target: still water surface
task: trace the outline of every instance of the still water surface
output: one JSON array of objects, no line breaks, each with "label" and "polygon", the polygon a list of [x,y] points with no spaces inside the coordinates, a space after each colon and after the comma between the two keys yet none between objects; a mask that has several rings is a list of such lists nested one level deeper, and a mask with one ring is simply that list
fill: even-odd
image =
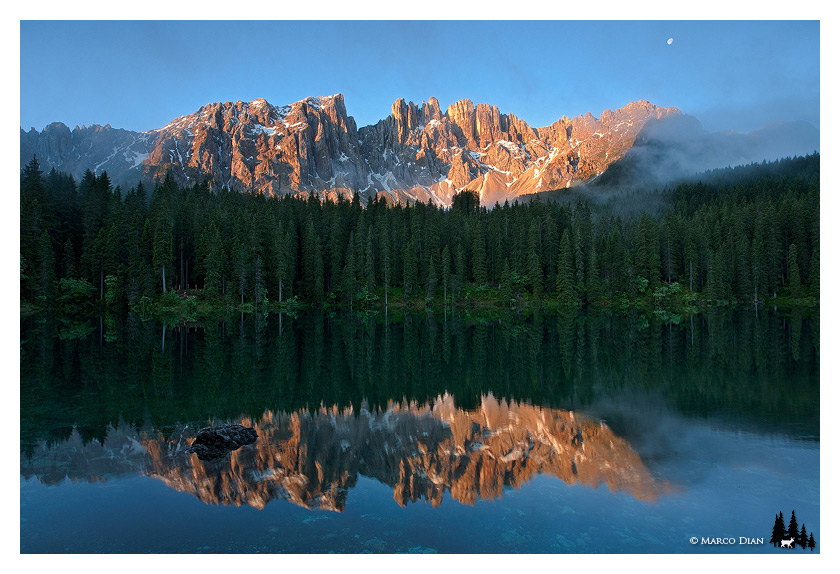
[{"label": "still water surface", "polygon": [[[569,553],[811,552],[782,550],[768,543],[775,515],[781,510],[787,523],[792,509],[819,543],[819,333],[818,314],[710,313],[674,325],[639,316],[553,315],[495,320],[427,316],[373,317],[322,315],[236,317],[191,328],[143,322],[133,315],[79,324],[43,321],[21,326],[21,551],[91,553],[324,553],[328,552]],[[227,422],[257,428],[258,440],[219,459],[203,460],[185,451],[200,428]],[[690,544],[693,538],[734,538],[735,545]]]}]

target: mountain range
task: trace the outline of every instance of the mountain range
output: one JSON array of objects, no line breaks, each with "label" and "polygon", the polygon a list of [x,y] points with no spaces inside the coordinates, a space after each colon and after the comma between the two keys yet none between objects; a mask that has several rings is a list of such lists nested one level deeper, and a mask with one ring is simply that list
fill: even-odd
[{"label": "mountain range", "polygon": [[261,510],[273,499],[283,499],[306,508],[343,512],[348,494],[362,475],[389,486],[398,505],[424,500],[438,507],[448,491],[453,499],[465,504],[502,497],[508,487],[518,488],[540,474],[556,477],[567,484],[620,491],[642,500],[653,502],[671,486],[653,476],[629,443],[614,433],[605,423],[566,410],[541,407],[484,395],[477,409],[458,409],[451,395],[445,394],[426,404],[394,402],[386,408],[370,410],[364,401],[359,409],[331,407],[287,413],[266,411],[262,416],[237,421],[256,430],[258,441],[214,460],[202,460],[187,450],[196,433],[189,425],[169,435],[151,429],[140,432],[126,425],[110,429],[105,440],[85,443],[76,431],[63,443],[41,444],[21,460],[21,476],[26,479],[35,476],[46,485],[72,481],[96,481],[128,474],[139,474],[156,478],[177,491],[190,493],[208,504],[248,505]]},{"label": "mountain range", "polygon": [[448,206],[454,193],[465,190],[477,191],[483,206],[593,181],[615,164],[627,166],[616,181],[626,185],[631,180],[660,180],[712,168],[809,153],[819,149],[819,131],[805,122],[776,124],[748,134],[706,132],[697,120],[672,107],[659,107],[641,99],[595,117],[589,113],[574,118],[562,117],[547,127],[534,128],[513,114],[502,114],[497,106],[461,99],[443,111],[435,97],[416,105],[401,98],[393,103],[390,115],[376,124],[359,128],[346,110],[343,94],[322,97],[310,97],[278,108],[264,99],[207,104],[191,114],[178,117],[160,129],[138,132],[97,125],[71,128],[55,122],[40,130],[21,131],[21,168],[36,155],[44,171],[54,168],[80,178],[86,170],[108,174],[113,183],[128,186],[170,174],[181,186],[201,182],[241,191],[271,195],[315,193],[322,198],[349,197],[357,191],[363,199],[377,195],[395,203],[422,201]]}]

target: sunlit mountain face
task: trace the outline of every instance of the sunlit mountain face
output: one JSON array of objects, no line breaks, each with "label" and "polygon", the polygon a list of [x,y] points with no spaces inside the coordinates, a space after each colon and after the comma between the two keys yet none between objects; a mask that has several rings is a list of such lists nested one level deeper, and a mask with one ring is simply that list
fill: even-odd
[{"label": "sunlit mountain face", "polygon": [[168,174],[184,187],[203,182],[213,187],[276,196],[288,194],[334,200],[358,193],[362,199],[380,197],[391,203],[430,202],[440,206],[450,206],[453,194],[466,190],[477,192],[484,206],[595,181],[614,164],[629,155],[630,162],[608,178],[613,184],[656,183],[713,168],[811,153],[819,149],[819,131],[808,123],[780,123],[746,134],[705,132],[697,120],[673,107],[658,106],[641,99],[618,108],[571,118],[564,116],[546,127],[532,127],[512,113],[503,113],[497,106],[463,99],[442,109],[436,97],[417,104],[398,98],[391,107],[391,114],[373,125],[358,127],[346,108],[343,94],[308,98],[286,105],[275,106],[261,97],[250,102],[215,102],[175,119],[159,129],[137,132],[96,125],[71,128],[57,121],[41,130],[20,131],[21,168],[36,156],[46,172],[53,168],[81,179],[86,169],[98,174],[106,171],[113,182],[127,187]]},{"label": "sunlit mountain face", "polygon": [[439,506],[447,492],[461,504],[502,497],[507,487],[519,488],[539,473],[554,476],[568,484],[597,488],[603,484],[614,492],[623,492],[641,500],[655,500],[667,486],[654,479],[630,444],[614,434],[606,424],[565,410],[538,407],[522,402],[498,400],[490,394],[483,396],[479,409],[459,409],[449,394],[425,404],[402,402],[371,410],[365,402],[358,408],[322,408],[313,412],[275,413],[267,410],[259,419],[242,418],[238,423],[257,429],[257,444],[243,446],[222,457],[206,461],[187,451],[198,429],[187,426],[167,436],[155,430],[137,432],[126,426],[111,427],[104,441],[83,443],[77,432],[61,444],[41,444],[22,465],[21,474],[48,483],[65,480],[106,481],[117,474],[136,473],[156,478],[178,491],[190,493],[206,503],[264,508],[271,500],[282,499],[307,508],[344,511],[348,492],[361,476],[373,478],[393,489],[394,500],[401,506],[421,500]]},{"label": "sunlit mountain face", "polygon": [[392,203],[431,202],[445,207],[459,190],[476,191],[486,206],[525,194],[567,187],[597,175],[625,153],[647,121],[681,113],[675,108],[659,107],[646,101],[632,102],[614,111],[606,109],[598,119],[589,113],[572,119],[564,116],[549,126],[537,128],[493,105],[462,99],[442,110],[436,97],[417,104],[399,98],[392,106],[390,115],[373,125],[359,128],[348,113],[342,93],[329,96],[311,97],[287,105],[275,106],[260,97],[250,102],[216,102],[173,120],[161,128],[140,133],[100,126],[70,128],[57,121],[40,131],[21,132],[21,160],[23,165],[35,155],[46,169],[55,168],[81,178],[86,169],[99,173],[106,171],[113,181],[128,185],[168,174],[183,186],[206,182],[212,186],[272,196],[288,194],[315,195],[332,200],[358,193],[363,199],[381,197]]}]

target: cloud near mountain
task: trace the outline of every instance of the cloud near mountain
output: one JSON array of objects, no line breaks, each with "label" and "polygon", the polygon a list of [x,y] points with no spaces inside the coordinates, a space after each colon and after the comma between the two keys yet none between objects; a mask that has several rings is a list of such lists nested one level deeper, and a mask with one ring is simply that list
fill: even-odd
[{"label": "cloud near mountain", "polygon": [[[373,125],[357,128],[353,117],[348,115],[342,95],[311,97],[279,108],[262,99],[208,104],[191,114],[179,117],[159,129],[139,133],[100,125],[70,129],[59,122],[40,130],[21,131],[21,167],[36,154],[43,168],[69,172],[79,179],[87,168],[98,173],[107,171],[113,182],[128,186],[170,173],[182,186],[203,181],[241,191],[271,195],[315,193],[323,198],[349,197],[356,191],[364,198],[380,196],[396,203],[422,201],[448,206],[454,193],[467,189],[478,193],[484,206],[526,195],[570,187],[599,176],[642,140],[650,147],[651,137],[669,147],[678,138],[684,148],[687,136],[693,143],[684,149],[691,161],[661,165],[637,160],[643,170],[684,169],[706,155],[714,156],[712,163],[727,165],[739,158],[790,153],[787,123],[748,135],[720,134],[707,138],[696,120],[671,107],[662,108],[645,101],[632,102],[614,111],[606,110],[597,118],[588,113],[573,119],[564,116],[547,127],[534,128],[513,114],[502,114],[496,106],[461,100],[442,110],[436,98],[417,104],[400,99],[393,103],[390,116]],[[807,153],[819,147],[819,132],[813,128],[797,132],[796,153]],[[651,129],[650,125],[659,123],[670,128]]]}]

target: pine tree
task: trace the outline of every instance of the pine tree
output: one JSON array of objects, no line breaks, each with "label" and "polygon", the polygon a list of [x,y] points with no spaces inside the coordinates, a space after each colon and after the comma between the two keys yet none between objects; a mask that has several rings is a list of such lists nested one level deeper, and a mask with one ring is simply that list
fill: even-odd
[{"label": "pine tree", "polygon": [[794,243],[790,245],[788,253],[789,280],[790,297],[797,298],[801,297],[801,284],[798,261],[796,244]]},{"label": "pine tree", "polygon": [[541,260],[545,273],[546,288],[549,289],[556,284],[557,274],[557,264],[558,260],[556,255],[559,250],[559,240],[560,238],[554,218],[547,212],[543,220],[543,233],[542,250],[543,254]]},{"label": "pine tree", "polygon": [[404,293],[405,299],[413,295],[417,286],[418,274],[418,267],[417,248],[415,245],[415,239],[413,235],[403,249],[403,279]]},{"label": "pine tree", "polygon": [[529,235],[527,261],[527,282],[536,298],[540,298],[542,293],[543,274],[539,256],[539,232],[536,220],[531,223],[529,231]]},{"label": "pine tree", "polygon": [[437,253],[435,249],[429,250],[429,255],[427,279],[427,286],[426,299],[430,300],[434,298],[437,289],[438,273],[439,262]]},{"label": "pine tree", "polygon": [[[43,213],[44,201],[44,189],[41,172],[37,158],[33,156],[32,160],[28,163],[21,174],[20,195],[20,255],[28,266],[32,266],[37,258],[41,236],[45,230]],[[37,278],[35,273],[29,273],[28,277],[21,285],[22,290],[21,294],[24,298],[35,290]]]},{"label": "pine tree", "polygon": [[600,283],[600,270],[595,249],[594,242],[590,242],[589,257],[586,281],[586,301],[588,305],[593,305],[598,299],[601,290]]},{"label": "pine tree", "polygon": [[261,306],[267,295],[267,292],[264,280],[263,265],[261,256],[257,255],[254,262],[254,302],[256,306]]},{"label": "pine tree", "polygon": [[472,261],[473,279],[479,285],[483,285],[487,283],[487,262],[484,233],[479,219],[477,219],[473,228]]},{"label": "pine tree", "polygon": [[173,249],[173,240],[171,230],[167,222],[160,220],[155,228],[153,242],[153,268],[160,273],[162,290],[164,294],[167,290],[167,284],[166,271],[170,270],[170,283],[172,275],[170,267],[172,263]]},{"label": "pine tree", "polygon": [[782,513],[781,511],[776,517],[770,539],[770,542],[777,546],[784,539],[785,533],[785,527]]},{"label": "pine tree", "polygon": [[560,250],[558,256],[558,270],[556,287],[559,304],[564,307],[569,307],[576,306],[577,302],[574,287],[573,257],[568,229],[563,232],[560,244]]},{"label": "pine tree", "polygon": [[272,247],[272,251],[274,255],[274,273],[276,274],[278,291],[277,300],[280,304],[283,300],[283,290],[287,275],[288,256],[287,258],[288,244],[287,237],[282,223],[275,229]]},{"label": "pine tree", "polygon": [[207,230],[207,248],[204,261],[205,279],[204,290],[206,295],[210,298],[217,298],[221,295],[223,268],[223,253],[221,237],[216,222],[212,220]]},{"label": "pine tree", "polygon": [[502,300],[505,305],[510,305],[513,298],[513,291],[512,280],[509,262],[507,257],[505,257],[502,270],[501,279],[501,296]]},{"label": "pine tree", "polygon": [[795,511],[792,510],[791,516],[785,538],[788,539],[796,539],[799,533],[797,520],[795,515]]},{"label": "pine tree", "polygon": [[342,270],[341,291],[341,295],[344,300],[350,304],[350,308],[352,309],[354,299],[356,295],[357,286],[356,281],[356,275],[355,258],[352,252],[352,246],[355,241],[355,232],[351,230],[344,260],[344,265]]},{"label": "pine tree", "polygon": [[445,245],[441,255],[441,279],[443,283],[444,291],[444,305],[446,305],[449,294],[449,290],[451,274],[451,258],[448,244]]},{"label": "pine tree", "polygon": [[804,551],[808,544],[808,535],[805,524],[803,523],[797,537],[796,544],[800,545]]},{"label": "pine tree", "polygon": [[577,293],[584,293],[585,289],[585,275],[584,270],[585,266],[582,248],[583,243],[580,230],[576,229],[573,235],[571,235],[573,249],[575,276],[575,289]]},{"label": "pine tree", "polygon": [[380,235],[381,249],[381,264],[384,294],[386,310],[388,305],[388,299],[390,287],[391,275],[391,267],[390,244],[389,238],[387,236],[387,228],[386,226],[385,233]]},{"label": "pine tree", "polygon": [[43,305],[51,309],[55,293],[55,269],[54,252],[49,234],[46,230],[42,232],[39,242],[38,265],[38,279],[37,294]]},{"label": "pine tree", "polygon": [[375,289],[375,271],[374,248],[374,230],[373,226],[369,226],[367,234],[364,256],[365,256],[364,274],[365,285],[369,293],[372,294]]},{"label": "pine tree", "polygon": [[812,252],[808,277],[810,293],[812,297],[819,298],[820,294],[820,268],[819,237],[814,242],[814,246]]},{"label": "pine tree", "polygon": [[243,242],[239,240],[236,245],[234,253],[234,272],[237,279],[238,290],[240,297],[240,303],[244,305],[244,300],[247,289],[247,284],[249,272],[248,256],[248,252],[247,248]]},{"label": "pine tree", "polygon": [[62,277],[73,278],[76,276],[76,262],[75,251],[71,240],[69,236],[65,243],[64,250],[64,257],[61,271]]},{"label": "pine tree", "polygon": [[[313,218],[310,216],[307,221],[304,237],[303,262],[304,270],[304,287],[306,291],[306,296],[311,301],[315,303],[322,303],[324,295],[324,270],[323,255],[319,238],[316,230]],[[348,258],[356,244],[352,240],[348,246]]]},{"label": "pine tree", "polygon": [[811,532],[810,535],[808,542],[808,546],[811,550],[812,552],[816,545],[815,539],[813,535],[813,532]]}]

